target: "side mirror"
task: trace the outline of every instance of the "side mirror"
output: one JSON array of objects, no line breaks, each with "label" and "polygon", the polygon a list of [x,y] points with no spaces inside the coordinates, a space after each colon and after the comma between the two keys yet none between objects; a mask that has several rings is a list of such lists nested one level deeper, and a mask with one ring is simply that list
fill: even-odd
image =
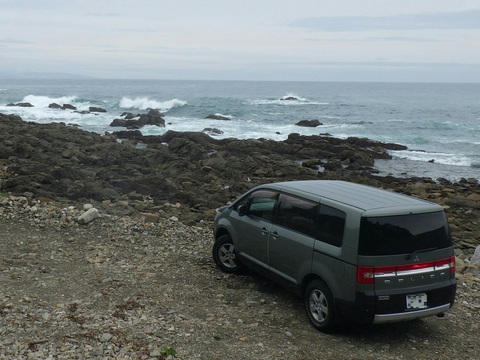
[{"label": "side mirror", "polygon": [[239,205],[237,209],[239,216],[245,216],[247,213],[247,209],[248,211],[247,205]]}]

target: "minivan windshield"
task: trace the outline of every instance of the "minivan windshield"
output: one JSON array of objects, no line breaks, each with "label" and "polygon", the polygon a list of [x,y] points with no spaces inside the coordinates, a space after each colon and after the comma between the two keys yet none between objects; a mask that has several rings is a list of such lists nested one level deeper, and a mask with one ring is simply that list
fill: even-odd
[{"label": "minivan windshield", "polygon": [[450,234],[446,217],[443,211],[431,213],[416,214],[397,216],[375,217],[368,217],[362,218],[360,232],[359,255],[383,255],[410,254],[415,252],[445,248],[452,245]]}]

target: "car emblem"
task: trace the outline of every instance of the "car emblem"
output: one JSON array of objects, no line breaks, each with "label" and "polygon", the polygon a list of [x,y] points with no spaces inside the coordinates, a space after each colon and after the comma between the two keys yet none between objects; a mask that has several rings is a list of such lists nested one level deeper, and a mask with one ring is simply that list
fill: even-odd
[{"label": "car emblem", "polygon": [[415,262],[419,262],[420,260],[418,256],[415,256],[413,260]]}]

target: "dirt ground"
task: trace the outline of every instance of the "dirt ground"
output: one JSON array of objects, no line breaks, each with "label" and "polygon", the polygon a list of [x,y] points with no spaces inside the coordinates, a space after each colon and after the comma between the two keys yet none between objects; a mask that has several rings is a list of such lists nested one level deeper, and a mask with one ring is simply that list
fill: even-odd
[{"label": "dirt ground", "polygon": [[157,223],[147,223],[132,217],[114,217],[105,214],[87,225],[72,223],[63,225],[56,220],[42,220],[29,213],[12,212],[4,209],[0,219],[0,359],[156,359],[450,359],[477,359],[480,352],[479,316],[480,312],[480,282],[478,277],[467,274],[459,275],[457,303],[455,307],[442,318],[430,318],[411,322],[378,326],[348,326],[332,334],[319,333],[308,322],[302,301],[290,293],[255,274],[238,276],[224,274],[215,267],[211,255],[212,238],[211,224],[194,227],[184,226],[174,218],[162,219]]}]

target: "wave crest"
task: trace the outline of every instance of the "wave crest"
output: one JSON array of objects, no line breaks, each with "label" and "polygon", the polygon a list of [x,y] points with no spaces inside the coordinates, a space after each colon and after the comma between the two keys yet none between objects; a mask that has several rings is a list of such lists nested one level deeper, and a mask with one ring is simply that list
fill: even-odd
[{"label": "wave crest", "polygon": [[175,107],[179,107],[183,106],[187,104],[187,102],[179,99],[174,99],[162,102],[150,99],[146,97],[137,97],[133,99],[127,97],[123,97],[118,105],[122,108],[126,108],[130,109],[133,108],[141,110],[153,109],[157,109],[161,111],[167,111]]},{"label": "wave crest", "polygon": [[61,105],[74,103],[77,99],[77,96],[50,97],[46,96],[27,95],[23,98],[22,102],[27,102],[35,106],[35,107],[44,108],[53,103],[56,103]]},{"label": "wave crest", "polygon": [[433,161],[438,164],[450,165],[463,166],[470,166],[475,167],[471,159],[467,157],[456,154],[435,152],[431,152],[414,150],[401,150],[397,151],[390,151],[390,153],[394,159],[404,159],[425,162]]}]

